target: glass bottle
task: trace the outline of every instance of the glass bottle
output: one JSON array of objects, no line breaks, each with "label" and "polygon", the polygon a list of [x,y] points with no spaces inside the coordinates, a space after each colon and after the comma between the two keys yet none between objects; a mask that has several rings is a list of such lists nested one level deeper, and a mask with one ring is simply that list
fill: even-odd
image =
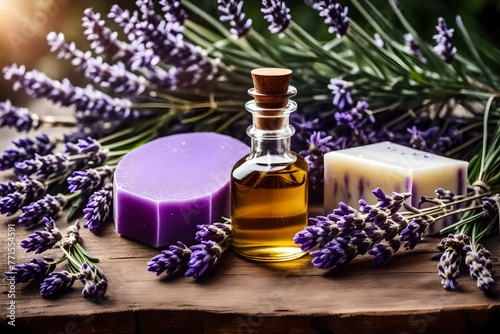
[{"label": "glass bottle", "polygon": [[292,71],[286,69],[264,68],[251,71],[255,88],[251,88],[248,92],[254,99],[247,102],[245,108],[252,114],[253,124],[247,128],[247,133],[251,140],[251,153],[237,162],[233,168],[231,178],[231,200],[232,242],[234,250],[244,257],[252,260],[273,262],[291,260],[305,254],[293,241],[294,235],[308,225],[307,162],[290,148],[290,140],[295,130],[289,123],[289,114],[297,109],[297,103],[288,99],[296,94],[295,88],[288,85]]}]

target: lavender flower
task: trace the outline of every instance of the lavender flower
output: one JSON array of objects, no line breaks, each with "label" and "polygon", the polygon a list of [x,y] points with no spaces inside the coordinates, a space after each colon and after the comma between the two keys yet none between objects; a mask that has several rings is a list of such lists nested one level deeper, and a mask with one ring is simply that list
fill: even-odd
[{"label": "lavender flower", "polygon": [[465,262],[469,269],[470,276],[477,281],[477,286],[483,293],[487,294],[491,293],[491,286],[494,282],[493,275],[493,265],[491,261],[491,253],[482,245],[478,245],[476,251],[472,250],[471,248],[467,248],[467,252]]},{"label": "lavender flower", "polygon": [[102,92],[95,89],[89,85],[84,88],[73,86],[66,78],[61,82],[51,79],[44,74],[36,70],[28,71],[27,73],[25,66],[18,66],[15,64],[4,68],[4,75],[5,79],[14,81],[13,86],[14,90],[22,89],[31,96],[37,98],[45,98],[56,104],[64,106],[74,106],[77,112],[76,116],[79,118],[92,115],[96,118],[103,118],[109,120],[123,119],[128,117],[130,114],[131,101],[121,98],[114,98]]},{"label": "lavender flower", "polygon": [[262,5],[261,12],[265,14],[264,17],[265,20],[270,23],[268,28],[271,33],[276,34],[283,32],[289,25],[291,20],[290,9],[286,5],[284,1],[278,0],[262,0]]},{"label": "lavender flower", "polygon": [[338,237],[325,245],[321,249],[311,252],[313,259],[312,261],[313,265],[321,269],[330,268],[334,266],[340,266],[348,264],[356,255],[356,247],[350,243],[351,239],[348,235],[345,237]]},{"label": "lavender flower", "polygon": [[101,144],[91,137],[87,137],[86,139],[80,139],[77,144],[78,148],[78,153],[83,154],[87,154],[86,163],[90,165],[96,166],[100,165],[105,162],[108,156],[109,150],[102,147]]},{"label": "lavender flower", "polygon": [[55,225],[55,221],[51,218],[43,217],[43,221],[45,224],[44,230],[36,230],[25,239],[21,240],[20,246],[28,252],[35,251],[36,254],[42,253],[47,250],[53,248],[56,243],[62,239],[62,235],[59,229]]},{"label": "lavender flower", "polygon": [[19,132],[25,131],[29,131],[38,128],[40,124],[39,122],[39,118],[37,114],[32,114],[28,109],[24,108],[19,108],[12,106],[11,100],[7,100],[4,102],[0,102],[0,127],[6,126],[11,128],[15,128]]},{"label": "lavender flower", "polygon": [[409,194],[401,194],[394,192],[391,196],[385,195],[381,189],[377,188],[371,192],[378,200],[377,204],[369,205],[363,198],[359,202],[361,206],[359,211],[342,202],[339,203],[339,207],[327,216],[318,216],[310,221],[315,225],[307,227],[295,235],[294,242],[301,245],[301,250],[309,250],[319,245],[319,249],[310,253],[313,257],[312,264],[319,268],[324,269],[347,264],[358,255],[368,253],[374,256],[372,262],[376,265],[385,265],[399,249],[402,239],[398,233],[401,229],[405,229],[408,225],[407,220],[396,211],[401,207],[404,200],[408,198]]},{"label": "lavender flower", "polygon": [[13,269],[9,272],[5,272],[4,275],[5,280],[9,280],[13,279],[15,284],[22,283],[26,283],[32,280],[38,281],[43,279],[44,277],[55,269],[55,265],[52,258],[32,258],[29,262],[21,264],[16,264]]},{"label": "lavender flower", "polygon": [[51,48],[50,52],[58,52],[57,57],[63,59],[71,59],[72,65],[76,66],[83,70],[86,70],[88,60],[91,58],[91,51],[84,52],[76,48],[76,44],[74,42],[68,43],[66,42],[65,37],[63,33],[50,32],[46,38],[48,43]]},{"label": "lavender flower", "polygon": [[131,12],[127,10],[122,9],[119,5],[115,4],[111,8],[108,17],[112,19],[122,28],[124,32],[127,36],[130,41],[140,41],[142,36],[140,28],[141,23],[138,16],[138,12],[136,11]]},{"label": "lavender flower", "polygon": [[47,194],[41,199],[35,202],[30,203],[29,205],[22,208],[23,213],[20,216],[18,222],[20,226],[27,227],[31,227],[37,225],[41,221],[43,217],[56,217],[62,209],[66,203],[66,199],[60,195],[54,195]]},{"label": "lavender flower", "polygon": [[38,180],[25,177],[21,177],[20,180],[14,183],[8,180],[6,184],[0,184],[0,189],[4,189],[1,195],[5,197],[0,199],[0,213],[9,216],[14,214],[22,207],[41,197],[46,189],[46,185],[42,182]]},{"label": "lavender flower", "polygon": [[438,265],[438,272],[442,279],[441,282],[446,290],[456,290],[458,284],[457,280],[460,275],[459,267],[460,261],[460,255],[456,250],[452,248],[448,248],[441,256]]},{"label": "lavender flower", "polygon": [[82,295],[86,298],[90,298],[96,300],[98,300],[104,296],[107,290],[108,282],[106,277],[94,266],[86,262],[84,262],[81,266],[80,272],[78,274],[78,279],[84,284],[84,288],[82,290]]},{"label": "lavender flower", "polygon": [[225,249],[220,246],[220,245],[213,241],[202,241],[202,243],[189,247],[192,253],[189,260],[188,265],[188,269],[185,274],[188,277],[199,278],[208,272],[218,261],[221,257]]},{"label": "lavender flower", "polygon": [[40,295],[44,298],[50,298],[55,297],[59,295],[72,286],[75,280],[75,276],[64,270],[60,272],[52,272],[42,283],[40,287]]},{"label": "lavender flower", "polygon": [[217,0],[218,5],[217,8],[222,14],[219,18],[222,22],[229,22],[231,27],[230,32],[235,38],[239,38],[245,35],[249,31],[251,27],[252,21],[251,19],[246,19],[245,13],[241,10],[245,1],[225,0]]},{"label": "lavender flower", "polygon": [[311,195],[323,189],[323,179],[324,169],[323,162],[324,154],[333,150],[337,146],[335,142],[332,141],[332,136],[327,135],[325,132],[315,131],[311,135],[307,142],[309,146],[307,150],[303,150],[298,153],[304,157],[304,158],[308,164],[309,172],[309,187],[311,191]]},{"label": "lavender flower", "polygon": [[180,25],[182,25],[187,18],[187,14],[181,4],[181,0],[160,0],[159,2],[165,15],[167,22],[174,22]]},{"label": "lavender flower", "polygon": [[154,257],[148,262],[147,266],[148,266],[147,270],[150,272],[155,272],[157,276],[161,275],[164,271],[169,276],[174,274],[187,264],[190,258],[192,252],[187,246],[180,242],[178,242],[177,245],[171,245],[168,250],[164,250],[159,254]]},{"label": "lavender flower", "polygon": [[410,143],[412,147],[424,151],[429,151],[430,149],[426,142],[430,141],[434,141],[433,137],[440,131],[439,127],[435,126],[429,128],[424,131],[419,130],[414,124],[412,127],[407,129],[407,132],[410,133]]},{"label": "lavender flower", "polygon": [[338,124],[341,125],[350,127],[352,129],[361,129],[367,122],[374,123],[375,119],[371,111],[367,109],[369,107],[368,103],[362,100],[359,100],[356,105],[356,106],[347,111],[343,112],[335,112],[334,116]]},{"label": "lavender flower", "polygon": [[73,172],[72,176],[68,177],[67,181],[69,184],[68,190],[71,192],[75,192],[79,190],[86,191],[92,190],[98,187],[101,183],[103,179],[110,177],[112,173],[111,169],[107,168],[100,172],[94,169],[90,168],[82,171],[77,171]]},{"label": "lavender flower", "polygon": [[104,62],[100,56],[96,58],[89,58],[87,64],[85,71],[85,76],[100,84],[102,88],[111,89],[114,93],[129,96],[139,95],[145,91],[147,83],[146,79],[142,76],[139,76],[127,70],[124,63],[118,62],[113,65],[108,64]]},{"label": "lavender flower", "polygon": [[407,241],[404,245],[405,248],[410,250],[414,248],[421,240],[427,228],[430,224],[433,218],[420,217],[416,217],[409,223],[407,227],[403,229],[400,233],[400,237],[401,241]]},{"label": "lavender flower", "polygon": [[409,48],[413,55],[423,62],[424,63],[428,62],[427,61],[427,60],[418,44],[415,40],[412,34],[408,33],[404,35],[405,45]]},{"label": "lavender flower", "polygon": [[229,221],[225,223],[216,222],[211,224],[201,225],[197,225],[198,232],[196,232],[195,239],[200,242],[205,241],[213,241],[220,244],[224,242],[227,242],[231,240],[231,225]]},{"label": "lavender flower", "polygon": [[301,231],[297,232],[293,239],[295,244],[300,244],[301,250],[306,251],[310,250],[318,245],[320,248],[325,246],[329,242],[339,234],[340,230],[335,222],[331,220],[326,216],[317,216],[319,217],[311,218],[310,221],[315,224],[308,226]]},{"label": "lavender flower", "polygon": [[433,36],[433,38],[437,44],[434,48],[434,51],[444,59],[446,63],[451,63],[457,50],[452,44],[452,40],[454,29],[448,29],[445,21],[442,17],[438,17],[438,25],[436,26],[437,34]]},{"label": "lavender flower", "polygon": [[331,35],[335,33],[338,38],[344,36],[347,32],[349,24],[349,21],[347,17],[348,7],[343,7],[335,0],[321,0],[311,6],[319,12],[320,17],[324,17],[324,23],[329,26],[328,31]]},{"label": "lavender flower", "polygon": [[42,156],[35,153],[35,158],[19,162],[14,163],[14,171],[18,177],[34,175],[38,178],[47,179],[54,175],[59,175],[63,174],[68,170],[69,166],[68,155],[61,153],[55,154],[49,154]]},{"label": "lavender flower", "polygon": [[486,196],[481,198],[481,200],[483,208],[483,212],[486,219],[491,219],[497,215],[498,215],[500,206],[500,197],[497,193],[495,196],[489,197]]},{"label": "lavender flower", "polygon": [[71,63],[84,71],[85,76],[95,82],[100,84],[102,88],[110,89],[115,93],[128,96],[133,95],[140,95],[145,89],[147,82],[143,76],[138,76],[126,70],[124,63],[120,61],[113,65],[107,63],[100,57],[95,58],[91,56],[91,51],[83,52],[77,49],[74,42],[68,44],[65,40],[64,35],[61,33],[50,32],[47,37],[52,52],[58,51],[58,58],[72,59]]},{"label": "lavender flower", "polygon": [[36,154],[45,155],[52,153],[55,146],[55,139],[44,134],[41,134],[36,136],[34,140],[29,138],[23,138],[11,141],[15,147],[5,150],[0,158],[0,170],[5,170],[13,167],[16,162],[27,160],[34,158]]},{"label": "lavender flower", "polygon": [[373,256],[372,264],[376,266],[383,266],[387,264],[391,259],[393,255],[397,252],[400,246],[401,242],[397,239],[392,239],[387,242],[389,243],[378,243],[373,246],[374,247],[367,252]]},{"label": "lavender flower", "polygon": [[84,218],[88,220],[87,226],[92,233],[95,233],[101,224],[103,222],[108,218],[112,202],[113,194],[113,186],[111,183],[107,183],[102,189],[93,193],[90,197],[87,205],[83,211],[85,213]]}]

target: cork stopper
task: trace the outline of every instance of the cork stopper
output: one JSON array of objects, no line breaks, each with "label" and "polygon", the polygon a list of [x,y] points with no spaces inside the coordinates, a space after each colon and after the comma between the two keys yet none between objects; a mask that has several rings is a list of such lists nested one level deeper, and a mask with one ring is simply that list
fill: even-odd
[{"label": "cork stopper", "polygon": [[281,129],[287,124],[288,116],[283,114],[283,110],[275,110],[286,107],[291,96],[295,95],[295,91],[290,90],[289,86],[291,78],[292,70],[281,68],[258,68],[251,71],[254,88],[249,90],[249,95],[254,98],[256,107],[261,108],[258,116],[254,117],[254,124],[256,128],[263,130],[277,130]]}]

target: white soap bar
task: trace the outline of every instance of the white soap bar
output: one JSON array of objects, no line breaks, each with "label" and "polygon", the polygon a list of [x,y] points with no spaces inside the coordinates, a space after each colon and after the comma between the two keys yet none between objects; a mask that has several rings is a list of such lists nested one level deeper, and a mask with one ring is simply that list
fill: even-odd
[{"label": "white soap bar", "polygon": [[[435,196],[435,189],[440,188],[449,190],[458,195],[466,193],[468,162],[449,158],[388,142],[373,144],[330,152],[324,155],[324,207],[325,213],[329,213],[336,208],[341,201],[355,208],[359,208],[359,199],[364,199],[371,204],[376,204],[376,199],[370,192],[379,186],[388,196],[393,192],[408,192],[412,194],[409,203],[416,207],[422,196]],[[436,233],[451,222],[450,219],[438,221],[429,227],[428,234]]]}]

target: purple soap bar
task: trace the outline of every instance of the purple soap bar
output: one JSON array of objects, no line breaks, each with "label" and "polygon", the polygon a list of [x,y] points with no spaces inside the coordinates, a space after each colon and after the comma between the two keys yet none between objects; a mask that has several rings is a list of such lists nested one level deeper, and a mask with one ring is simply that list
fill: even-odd
[{"label": "purple soap bar", "polygon": [[163,137],[143,145],[128,153],[117,166],[114,177],[114,219],[118,233],[154,247],[163,247],[181,241],[187,244],[193,243],[197,224],[208,224],[230,216],[230,193],[229,188],[231,170],[236,161],[249,153],[249,147],[238,140],[228,136],[215,133],[201,132],[194,132]]}]

